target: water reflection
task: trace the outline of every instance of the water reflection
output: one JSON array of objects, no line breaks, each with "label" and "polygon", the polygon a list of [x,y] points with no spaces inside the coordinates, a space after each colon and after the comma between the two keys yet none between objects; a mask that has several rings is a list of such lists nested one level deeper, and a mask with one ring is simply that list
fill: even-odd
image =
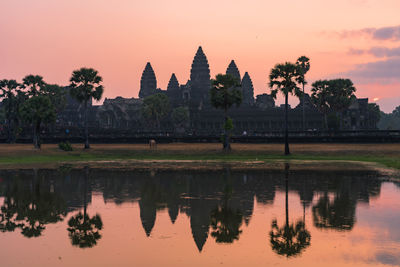
[{"label": "water reflection", "polygon": [[[144,232],[149,239],[157,222],[158,213],[166,210],[173,225],[179,216],[186,215],[189,219],[192,237],[198,251],[201,252],[209,238],[217,243],[233,243],[238,241],[251,223],[255,204],[263,206],[273,206],[277,192],[285,192],[285,215],[264,223],[272,227],[264,230],[262,234],[270,237],[265,242],[275,253],[289,257],[299,255],[311,245],[311,234],[306,225],[306,210],[310,210],[313,224],[317,229],[330,229],[336,231],[351,231],[356,225],[356,211],[358,203],[369,203],[371,198],[379,196],[383,179],[374,172],[322,172],[290,171],[288,166],[284,171],[267,171],[233,172],[228,170],[211,172],[156,172],[152,174],[145,172],[99,169],[88,169],[36,170],[0,171],[0,194],[1,200],[0,231],[7,232],[18,230],[26,237],[39,237],[46,229],[46,225],[63,221],[72,245],[83,248],[95,246],[108,226],[103,223],[100,213],[90,215],[86,207],[90,204],[93,193],[101,194],[105,204],[112,202],[118,205],[125,203],[138,203],[140,220]],[[289,194],[297,194],[303,209],[303,217],[291,223],[289,209]],[[277,223],[284,220],[282,226]]]},{"label": "water reflection", "polygon": [[0,209],[1,210],[0,219],[0,228],[1,232],[14,231],[18,228],[24,236],[29,238],[40,236],[45,229],[45,225],[51,223],[55,223],[62,220],[67,213],[66,204],[62,197],[52,191],[53,185],[52,181],[44,185],[42,178],[38,176],[38,171],[33,169],[33,173],[29,173],[28,177],[17,175],[7,182],[2,189],[4,199]]},{"label": "water reflection", "polygon": [[240,229],[243,220],[243,216],[239,205],[235,205],[234,201],[232,201],[233,188],[232,186],[231,175],[227,169],[224,179],[225,183],[223,192],[222,203],[218,204],[216,208],[212,210],[210,215],[211,219],[211,224],[212,230],[211,235],[217,243],[231,243],[236,240],[239,240],[239,235],[243,232]]},{"label": "water reflection", "polygon": [[288,200],[289,184],[289,164],[285,164],[285,225],[281,227],[278,226],[277,219],[274,219],[272,222],[270,234],[270,241],[272,248],[277,254],[287,256],[285,257],[290,257],[299,255],[304,249],[310,246],[311,236],[309,232],[305,227],[305,209],[303,209],[303,221],[298,221],[294,224],[289,224],[289,204]]},{"label": "water reflection", "polygon": [[77,246],[81,248],[89,248],[94,246],[101,237],[100,231],[103,226],[102,220],[99,214],[97,214],[91,217],[87,213],[87,187],[89,176],[89,170],[86,166],[84,170],[85,175],[84,179],[83,202],[83,214],[80,212],[69,219],[67,231],[69,232],[69,236],[71,240],[72,245]]}]

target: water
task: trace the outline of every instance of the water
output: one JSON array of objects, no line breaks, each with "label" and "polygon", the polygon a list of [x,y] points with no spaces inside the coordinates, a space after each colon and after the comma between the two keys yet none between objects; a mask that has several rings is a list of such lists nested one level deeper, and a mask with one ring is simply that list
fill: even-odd
[{"label": "water", "polygon": [[93,169],[73,170],[62,168],[58,170],[0,170],[0,250],[1,266],[273,266],[400,266],[400,183],[393,182],[373,171],[355,172],[291,171],[293,170],[236,172],[227,169],[223,171],[156,172],[108,169]]}]

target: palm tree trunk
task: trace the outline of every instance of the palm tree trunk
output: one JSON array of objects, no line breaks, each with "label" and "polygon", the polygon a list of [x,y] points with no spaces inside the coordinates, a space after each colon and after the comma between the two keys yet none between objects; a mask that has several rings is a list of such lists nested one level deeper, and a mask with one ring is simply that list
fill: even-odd
[{"label": "palm tree trunk", "polygon": [[283,154],[288,155],[290,154],[288,140],[288,93],[286,93],[285,96],[285,153]]},{"label": "palm tree trunk", "polygon": [[87,102],[87,100],[85,100],[84,105],[84,112],[85,128],[85,143],[84,147],[85,149],[89,149],[90,148],[89,143],[88,125]]},{"label": "palm tree trunk", "polygon": [[303,101],[302,110],[302,126],[304,132],[306,130],[305,119],[305,92],[304,88],[305,86],[303,82],[302,86],[303,86],[302,90],[303,88],[302,103]]}]

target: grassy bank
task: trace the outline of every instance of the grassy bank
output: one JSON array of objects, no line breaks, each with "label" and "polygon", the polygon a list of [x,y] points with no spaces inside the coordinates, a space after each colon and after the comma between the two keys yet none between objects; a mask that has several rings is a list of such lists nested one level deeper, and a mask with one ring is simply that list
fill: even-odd
[{"label": "grassy bank", "polygon": [[19,167],[28,164],[58,164],[82,162],[135,160],[166,160],[170,161],[178,160],[231,162],[271,162],[279,160],[330,161],[334,160],[347,161],[370,162],[376,163],[393,168],[400,169],[400,144],[291,144],[291,156],[282,156],[283,145],[277,144],[233,144],[233,150],[229,153],[223,153],[219,144],[159,144],[156,150],[150,150],[146,144],[122,144],[92,145],[92,149],[84,150],[81,145],[73,145],[74,150],[70,152],[60,151],[56,145],[44,145],[41,150],[34,150],[31,145],[19,144],[12,145],[0,144],[0,167],[8,165]]}]

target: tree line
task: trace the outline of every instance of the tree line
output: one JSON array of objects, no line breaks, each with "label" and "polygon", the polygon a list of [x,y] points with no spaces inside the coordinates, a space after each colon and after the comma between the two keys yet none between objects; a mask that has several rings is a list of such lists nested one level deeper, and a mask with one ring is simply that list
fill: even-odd
[{"label": "tree line", "polygon": [[[40,149],[41,145],[40,130],[43,125],[54,123],[58,113],[64,109],[66,104],[66,91],[63,87],[56,84],[50,84],[44,81],[43,77],[38,75],[26,75],[20,83],[15,80],[8,80],[6,79],[0,80],[0,96],[4,113],[7,136],[7,141],[11,143],[15,142],[18,132],[23,124],[32,126],[33,135],[33,143],[35,148]],[[84,106],[85,143],[85,148],[89,148],[87,115],[88,111],[88,103],[91,99],[100,100],[103,93],[102,78],[97,71],[91,68],[83,68],[73,71],[70,81],[69,90],[69,94]]]},{"label": "tree line", "polygon": [[[32,127],[33,135],[33,143],[36,148],[40,148],[40,129],[43,125],[54,123],[58,114],[66,105],[66,91],[59,85],[46,83],[41,75],[27,75],[20,84],[15,80],[0,80],[0,97],[2,101],[7,131],[8,142],[14,142],[21,125],[25,123]],[[348,108],[355,98],[356,89],[350,79],[316,80],[311,87],[310,96],[311,104],[323,114],[326,128],[342,128],[342,112]],[[287,62],[275,65],[269,75],[269,86],[271,96],[275,99],[279,92],[283,94],[285,99],[285,155],[290,154],[288,142],[288,99],[290,94],[299,98],[302,103],[302,126],[305,131],[305,87],[307,83],[305,76],[310,69],[310,59],[305,56],[300,56],[295,63]],[[230,138],[233,127],[233,121],[228,115],[228,111],[233,105],[240,106],[243,98],[241,88],[240,80],[229,74],[217,74],[215,78],[211,80],[210,102],[213,107],[224,111],[224,119],[222,139],[223,149],[228,152],[231,148]],[[97,71],[91,68],[82,68],[72,72],[69,87],[69,94],[84,106],[84,148],[89,149],[88,114],[88,105],[92,99],[100,100],[104,90],[102,83],[102,78]],[[189,108],[184,106],[172,109],[168,96],[162,92],[144,98],[141,113],[150,128],[161,130],[161,121],[169,116],[176,128],[184,128],[189,123]],[[369,104],[369,108],[375,120],[379,121],[381,114],[378,104]]]}]

